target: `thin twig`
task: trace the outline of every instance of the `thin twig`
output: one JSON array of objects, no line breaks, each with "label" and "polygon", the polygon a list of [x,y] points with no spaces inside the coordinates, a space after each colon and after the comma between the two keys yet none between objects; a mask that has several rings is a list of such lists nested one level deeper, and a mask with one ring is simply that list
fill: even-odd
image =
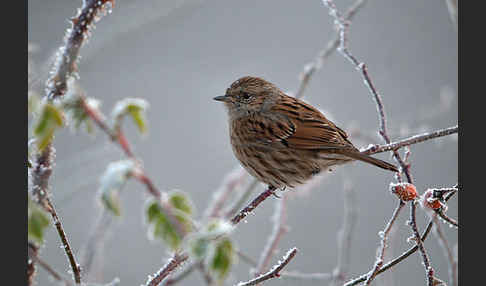
[{"label": "thin twig", "polygon": [[[105,209],[103,209],[101,214],[94,227],[92,232],[88,238],[82,252],[81,263],[84,274],[86,280],[89,280],[90,275],[92,267],[94,263],[95,259],[98,254],[98,250],[100,249],[106,235],[112,224],[113,220],[112,215]],[[99,264],[96,269],[100,268]]]},{"label": "thin twig", "polygon": [[[339,34],[336,34],[336,37],[328,42],[325,49],[321,50],[316,58],[311,62],[305,65],[303,70],[300,76],[300,83],[295,98],[302,98],[305,90],[308,84],[314,73],[321,69],[322,66],[326,59],[336,50],[339,45],[339,41],[340,39]],[[367,0],[356,0],[353,5],[349,8],[344,17],[347,20],[352,20],[355,14],[366,4]]]},{"label": "thin twig", "polygon": [[71,18],[72,27],[67,30],[67,33],[65,39],[65,44],[59,48],[55,65],[53,70],[46,84],[46,93],[48,98],[52,99],[63,96],[67,90],[67,82],[69,78],[74,77],[76,78],[78,69],[77,64],[80,49],[90,35],[90,32],[93,28],[93,23],[99,20],[101,13],[105,13],[107,8],[111,10],[111,7],[106,7],[107,3],[112,6],[114,4],[114,0],[84,0],[82,8],[78,10],[76,17]]},{"label": "thin twig", "polygon": [[231,219],[231,223],[235,225],[243,219],[250,213],[261,203],[267,198],[272,195],[273,195],[276,189],[276,188],[272,186],[268,186],[268,188],[258,196],[248,205]]},{"label": "thin twig", "polygon": [[350,261],[351,243],[357,218],[356,203],[356,199],[353,187],[346,182],[343,188],[344,214],[342,228],[338,231],[337,238],[338,253],[337,264],[332,274],[332,280],[330,285],[334,285],[341,284],[345,281],[345,277],[348,271]]},{"label": "thin twig", "polygon": [[287,196],[288,195],[284,194],[281,199],[275,201],[275,210],[273,218],[273,223],[274,227],[272,232],[268,239],[262,252],[255,272],[255,276],[262,274],[269,265],[272,257],[276,252],[278,244],[281,238],[288,230],[286,223],[286,204]]},{"label": "thin twig", "polygon": [[30,286],[33,284],[34,279],[36,271],[35,263],[35,259],[32,258],[37,257],[37,255],[39,247],[34,244],[30,242],[28,242],[28,252],[27,271],[27,285]]},{"label": "thin twig", "polygon": [[459,224],[458,223],[455,219],[451,218],[445,214],[443,210],[437,210],[437,213],[440,217],[451,225],[455,226],[455,227],[459,228]]},{"label": "thin twig", "polygon": [[[404,260],[412,254],[418,250],[418,246],[416,245],[405,252],[399,256],[394,259],[383,265],[377,273],[377,276]],[[351,286],[356,285],[366,280],[368,275],[364,274],[347,282],[342,286]],[[433,224],[433,219],[431,219],[428,224],[421,237],[422,243],[426,239],[432,228]],[[446,195],[445,201],[447,201],[457,192],[452,192]]]},{"label": "thin twig", "polygon": [[216,192],[214,192],[213,198],[208,206],[205,211],[204,216],[208,218],[217,217],[221,216],[222,209],[224,205],[227,201],[230,194],[236,190],[245,180],[247,175],[243,168],[239,167],[237,169],[231,172],[225,176],[221,185]]},{"label": "thin twig", "polygon": [[452,286],[458,286],[457,275],[457,264],[454,258],[454,256],[441,229],[440,224],[436,216],[433,217],[435,225],[434,230],[433,232],[437,238],[443,250],[444,254],[444,255],[448,261],[449,271],[449,279]]},{"label": "thin twig", "polygon": [[[349,51],[347,43],[347,35],[349,27],[349,21],[343,18],[337,9],[332,0],[323,0],[324,5],[329,8],[329,13],[335,20],[338,27],[340,40],[338,50],[342,55],[354,65],[357,70],[361,72],[364,82],[372,95],[375,102],[380,124],[379,133],[388,145],[391,141],[387,133],[387,126],[384,105],[381,97],[374,85],[368,73],[367,67],[365,63],[361,62]],[[412,180],[408,167],[403,161],[397,151],[393,151],[393,156],[400,166],[410,182]],[[399,181],[400,177],[398,177]]]},{"label": "thin twig", "polygon": [[[299,280],[329,280],[333,278],[333,274],[329,273],[305,273],[298,271],[281,271],[280,274],[280,278],[285,278]],[[251,266],[255,268],[257,267],[257,262],[247,255],[238,250],[236,252],[240,259],[245,262]]]},{"label": "thin twig", "polygon": [[239,286],[247,286],[256,285],[267,280],[277,277],[280,277],[280,271],[293,259],[297,252],[297,248],[293,247],[295,248],[290,249],[284,256],[281,261],[277,262],[279,263],[273,266],[271,270],[264,274],[260,275],[260,276],[246,282],[241,282],[236,285]]},{"label": "thin twig", "polygon": [[314,280],[316,281],[329,280],[333,278],[333,274],[329,273],[304,273],[296,271],[284,271],[280,272],[280,277],[283,278],[287,279],[304,280]]},{"label": "thin twig", "polygon": [[118,144],[126,155],[128,157],[132,159],[137,160],[121,129],[112,130],[106,122],[105,116],[98,110],[90,106],[86,101],[85,97],[82,93],[80,96],[81,106],[86,113],[98,126],[98,127],[108,135],[111,141]]},{"label": "thin twig", "polygon": [[63,248],[67,256],[71,266],[76,284],[81,284],[81,269],[79,264],[77,263],[70,245],[60,220],[54,207],[49,197],[47,197],[46,200],[47,206],[46,210],[50,213],[63,245]]},{"label": "thin twig", "polygon": [[38,257],[36,248],[33,244],[29,243],[28,245],[29,259],[36,262],[39,265],[44,269],[56,280],[60,282],[64,283],[65,286],[71,286],[71,283],[57,272],[44,261]]},{"label": "thin twig", "polygon": [[207,270],[203,262],[202,261],[197,264],[197,267],[200,273],[202,274],[203,278],[207,285],[211,286],[212,284],[213,286],[213,279],[209,272]]},{"label": "thin twig", "polygon": [[361,151],[366,154],[375,154],[393,150],[395,151],[403,147],[415,144],[436,138],[453,134],[458,133],[458,125],[444,129],[434,131],[416,135],[394,142],[388,144],[380,145],[371,145]]},{"label": "thin twig", "polygon": [[[335,18],[335,23],[339,26],[340,44],[338,48],[339,52],[354,65],[357,70],[361,72],[364,82],[373,96],[379,117],[380,123],[380,129],[379,133],[387,144],[390,144],[391,140],[387,134],[386,121],[386,117],[383,103],[380,95],[374,85],[368,73],[366,64],[357,60],[348,49],[347,40],[347,35],[349,27],[349,21],[343,19],[332,0],[323,0],[324,5],[328,7],[330,15]],[[428,286],[432,286],[434,279],[433,275],[434,271],[430,264],[427,254],[421,240],[416,223],[416,216],[415,214],[416,206],[413,200],[410,205],[410,224],[416,240],[417,245],[421,253],[428,283]],[[405,163],[401,158],[398,152],[394,149],[393,156],[400,166],[402,171],[406,176],[408,182],[412,184],[413,180],[409,170],[410,165]],[[398,175],[397,178],[400,182],[401,179]]]},{"label": "thin twig", "polygon": [[251,195],[256,187],[257,187],[259,183],[257,179],[256,178],[252,178],[251,182],[250,182],[245,190],[242,194],[230,208],[229,206],[229,210],[225,212],[225,217],[228,218],[233,217],[243,205]]},{"label": "thin twig", "polygon": [[385,251],[387,247],[388,236],[400,211],[404,207],[405,203],[401,200],[399,200],[399,203],[395,209],[390,219],[385,227],[383,231],[380,231],[380,235],[381,239],[379,253],[376,259],[373,269],[367,274],[367,278],[364,285],[370,285],[370,284],[376,276],[378,272],[382,266],[384,262]]},{"label": "thin twig", "polygon": [[166,286],[173,285],[178,282],[185,278],[190,274],[196,269],[197,263],[195,263],[193,262],[184,269],[184,271],[183,271],[176,276],[172,278],[170,278],[164,281],[164,285]]},{"label": "thin twig", "polygon": [[158,272],[153,275],[155,276],[149,276],[149,277],[145,285],[148,286],[155,286],[159,285],[165,277],[166,277],[173,271],[178,267],[185,261],[188,259],[188,255],[184,254],[179,254],[175,253],[169,260]]},{"label": "thin twig", "polygon": [[[178,254],[177,253],[171,258],[170,258],[169,262],[165,265],[157,272],[155,276],[149,278],[145,286],[155,286],[159,284],[163,279],[178,267],[179,267],[181,263],[188,259],[188,255],[186,253]],[[276,189],[275,187],[269,186],[266,191],[263,192],[256,198],[246,207],[237,214],[231,221],[232,225],[236,225],[250,213],[262,202],[271,195],[273,194]]]}]

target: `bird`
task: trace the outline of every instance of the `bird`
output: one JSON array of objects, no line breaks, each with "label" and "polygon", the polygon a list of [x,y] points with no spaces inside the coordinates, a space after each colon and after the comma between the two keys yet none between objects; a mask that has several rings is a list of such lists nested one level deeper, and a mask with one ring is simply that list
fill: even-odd
[{"label": "bird", "polygon": [[398,172],[397,167],[387,162],[372,157],[359,151],[350,141],[345,131],[337,126],[323,115],[317,108],[301,100],[286,94],[275,85],[270,82],[259,77],[245,76],[234,81],[226,91],[225,95],[214,97],[213,99],[224,103],[228,114],[230,141],[234,154],[246,171],[259,181],[275,189],[293,188],[303,184],[314,176],[334,166],[354,161],[361,161],[394,172]]}]

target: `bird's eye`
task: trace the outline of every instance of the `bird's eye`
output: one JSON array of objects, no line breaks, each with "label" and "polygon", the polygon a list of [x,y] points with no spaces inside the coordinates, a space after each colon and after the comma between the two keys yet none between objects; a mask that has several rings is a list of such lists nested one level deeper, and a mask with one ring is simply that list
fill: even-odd
[{"label": "bird's eye", "polygon": [[247,100],[251,98],[251,94],[250,96],[249,94],[245,92],[243,93],[242,94],[242,98],[246,100]]}]

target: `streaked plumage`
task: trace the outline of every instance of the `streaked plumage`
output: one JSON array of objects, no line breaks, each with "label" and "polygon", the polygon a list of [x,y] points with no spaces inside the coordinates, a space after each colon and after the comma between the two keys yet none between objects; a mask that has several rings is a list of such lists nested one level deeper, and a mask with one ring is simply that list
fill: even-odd
[{"label": "streaked plumage", "polygon": [[224,101],[227,108],[230,122],[230,140],[235,155],[248,172],[262,182],[278,188],[295,186],[304,183],[314,175],[331,167],[355,160],[363,161],[385,169],[397,172],[397,168],[388,163],[361,153],[348,139],[346,133],[327,118],[314,107],[298,99],[286,95],[274,85],[260,78],[254,77],[243,77],[233,83],[223,96],[216,97],[215,100]]}]

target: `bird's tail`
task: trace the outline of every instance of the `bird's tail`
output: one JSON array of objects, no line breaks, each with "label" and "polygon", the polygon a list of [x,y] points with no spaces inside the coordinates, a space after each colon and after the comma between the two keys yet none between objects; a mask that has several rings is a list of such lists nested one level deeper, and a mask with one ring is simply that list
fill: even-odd
[{"label": "bird's tail", "polygon": [[353,159],[359,160],[376,166],[381,168],[395,172],[399,172],[398,168],[394,165],[379,159],[377,159],[366,154],[357,151],[355,152],[346,152],[346,154],[345,155]]}]

